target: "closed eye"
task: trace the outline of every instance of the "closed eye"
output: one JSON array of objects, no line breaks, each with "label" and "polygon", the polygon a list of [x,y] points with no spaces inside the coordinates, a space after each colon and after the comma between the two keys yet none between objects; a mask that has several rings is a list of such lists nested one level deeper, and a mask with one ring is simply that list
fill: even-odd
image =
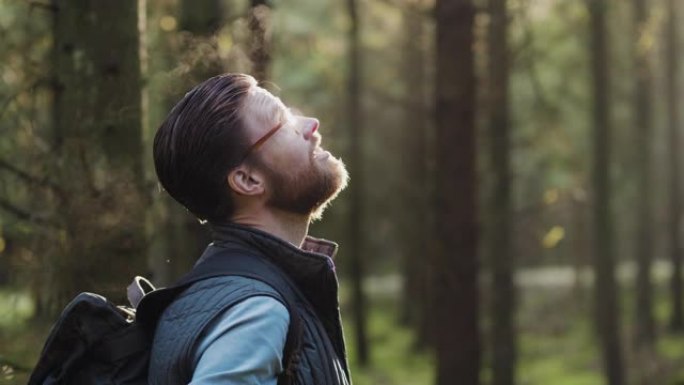
[{"label": "closed eye", "polygon": [[286,125],[289,126],[291,125],[293,130],[298,136],[303,134],[302,133],[299,122],[302,117],[300,111],[294,108],[287,108],[285,113]]},{"label": "closed eye", "polygon": [[288,128],[297,135],[301,135],[301,131],[298,122],[298,117],[293,115],[289,115],[289,116],[284,126]]}]

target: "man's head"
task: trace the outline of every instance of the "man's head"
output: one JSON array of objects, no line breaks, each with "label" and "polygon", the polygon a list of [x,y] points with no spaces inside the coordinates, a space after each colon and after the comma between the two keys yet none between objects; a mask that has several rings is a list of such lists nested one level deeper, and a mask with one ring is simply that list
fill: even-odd
[{"label": "man's head", "polygon": [[342,162],[320,148],[321,135],[317,132],[319,123],[316,119],[296,115],[277,98],[258,86],[251,76],[240,74],[229,74],[211,78],[188,92],[172,110],[156,134],[154,144],[154,162],[159,180],[168,193],[199,218],[215,222],[228,221],[238,213],[253,210],[268,209],[317,218],[326,206],[346,185],[347,174]]}]

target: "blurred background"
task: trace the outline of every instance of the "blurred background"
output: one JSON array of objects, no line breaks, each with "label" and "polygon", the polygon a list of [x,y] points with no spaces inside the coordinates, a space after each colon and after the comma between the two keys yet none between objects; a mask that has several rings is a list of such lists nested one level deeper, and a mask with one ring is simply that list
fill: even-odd
[{"label": "blurred background", "polygon": [[159,286],[168,285],[190,267],[208,241],[206,229],[158,188],[151,159],[151,139],[171,107],[195,84],[223,72],[248,72],[291,106],[320,119],[325,146],[343,158],[351,174],[351,185],[311,229],[311,235],[337,240],[341,246],[336,259],[346,337],[355,384],[636,385],[684,384],[684,305],[682,275],[681,65],[684,4],[677,0],[67,0],[0,0],[0,384],[24,384],[52,323],[69,300],[80,291],[98,292],[118,303],[125,303],[125,288],[134,275],[145,275]]}]

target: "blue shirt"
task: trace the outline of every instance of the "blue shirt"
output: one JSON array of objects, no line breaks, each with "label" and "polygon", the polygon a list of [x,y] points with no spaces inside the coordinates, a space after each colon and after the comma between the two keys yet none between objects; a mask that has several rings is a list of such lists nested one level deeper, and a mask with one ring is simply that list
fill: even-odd
[{"label": "blue shirt", "polygon": [[276,385],[278,375],[283,371],[282,359],[289,323],[289,314],[285,306],[277,300],[268,296],[254,296],[237,303],[211,322],[199,340],[194,354],[195,368],[190,385]]}]

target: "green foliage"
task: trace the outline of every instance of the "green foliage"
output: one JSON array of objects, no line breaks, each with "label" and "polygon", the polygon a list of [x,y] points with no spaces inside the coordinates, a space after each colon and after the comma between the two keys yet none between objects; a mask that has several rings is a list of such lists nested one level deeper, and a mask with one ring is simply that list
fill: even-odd
[{"label": "green foliage", "polygon": [[342,320],[350,320],[344,326],[346,341],[354,384],[361,385],[399,385],[430,384],[434,382],[434,360],[428,351],[417,349],[414,333],[406,327],[401,327],[396,324],[397,314],[396,301],[385,299],[375,299],[370,305],[368,325],[369,341],[373,347],[371,361],[373,366],[369,368],[360,368],[357,363],[353,328],[351,315],[346,313]]},{"label": "green foliage", "polygon": [[[34,213],[40,215],[46,206],[41,202],[36,203],[31,200],[36,195],[34,191],[40,188],[45,168],[44,157],[49,150],[46,140],[49,130],[49,93],[50,75],[49,66],[46,59],[51,43],[49,32],[48,14],[43,8],[31,6],[28,2],[2,1],[0,5],[0,61],[0,159],[4,165],[13,164],[14,172],[6,167],[0,167],[0,200],[14,207],[18,213]],[[0,211],[0,226],[4,226],[8,234],[14,234],[22,219],[27,219],[21,215],[9,215],[6,211]],[[22,176],[15,170],[24,171]]]},{"label": "green foliage", "polygon": [[29,319],[34,313],[33,302],[29,294],[25,291],[21,291],[2,289],[0,293],[0,384],[7,385],[18,385],[27,383],[29,371],[35,363],[48,331],[48,325],[41,325],[30,323]]},{"label": "green foliage", "polygon": [[519,381],[523,384],[542,384],[550,382],[565,385],[590,385],[601,383],[602,376],[597,347],[594,341],[589,312],[581,307],[577,300],[558,289],[553,289],[544,294],[525,293],[524,310],[520,312],[521,318],[520,350]]},{"label": "green foliage", "polygon": [[4,331],[10,331],[19,329],[27,322],[34,311],[32,298],[25,292],[20,292],[3,289],[0,292],[0,309],[3,309],[0,315],[0,329]]}]

